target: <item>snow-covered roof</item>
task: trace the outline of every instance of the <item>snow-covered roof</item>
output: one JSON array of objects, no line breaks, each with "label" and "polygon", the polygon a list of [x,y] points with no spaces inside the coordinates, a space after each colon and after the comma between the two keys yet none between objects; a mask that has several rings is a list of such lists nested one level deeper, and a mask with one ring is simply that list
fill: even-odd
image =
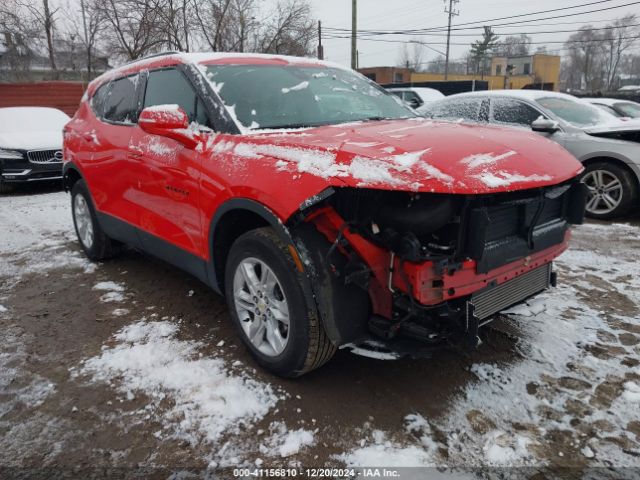
[{"label": "snow-covered roof", "polygon": [[453,95],[450,97],[471,96],[497,96],[517,98],[533,101],[543,98],[555,97],[576,100],[574,96],[567,94],[552,91],[540,90],[508,90],[493,90],[469,92]]},{"label": "snow-covered roof", "polygon": [[349,70],[348,67],[334,62],[324,61],[313,58],[269,54],[247,53],[225,52],[195,52],[185,53],[182,52],[178,53],[170,53],[166,55],[157,55],[148,57],[125,64],[109,71],[97,78],[96,81],[100,83],[105,80],[129,71],[142,69],[160,61],[190,64],[204,64],[217,61],[224,60],[242,59],[247,60],[254,59],[258,62],[271,61],[278,61],[293,65],[312,65],[323,66],[329,68],[338,68],[344,70]]},{"label": "snow-covered roof", "polygon": [[595,98],[583,98],[582,100],[586,101],[592,104],[599,104],[609,106],[613,106],[619,103],[628,102],[635,103],[630,100],[622,99],[606,98],[599,97]]}]

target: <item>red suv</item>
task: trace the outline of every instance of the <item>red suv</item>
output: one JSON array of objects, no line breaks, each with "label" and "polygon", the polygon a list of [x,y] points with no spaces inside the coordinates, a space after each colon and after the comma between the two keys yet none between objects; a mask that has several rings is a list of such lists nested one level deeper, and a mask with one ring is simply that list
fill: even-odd
[{"label": "red suv", "polygon": [[455,336],[476,345],[479,328],[498,312],[544,290],[556,280],[550,262],[567,248],[571,224],[582,223],[586,191],[576,179],[583,166],[558,145],[531,133],[499,128],[434,122],[420,118],[375,83],[340,66],[304,58],[214,53],[210,54],[163,54],[132,63],[103,75],[91,83],[78,111],[64,131],[65,185],[71,193],[73,217],[79,240],[88,257],[98,261],[113,255],[123,243],[141,249],[190,272],[227,298],[232,319],[246,345],[259,363],[279,375],[298,376],[327,362],[339,346],[373,335],[388,342],[407,337],[430,344]]}]

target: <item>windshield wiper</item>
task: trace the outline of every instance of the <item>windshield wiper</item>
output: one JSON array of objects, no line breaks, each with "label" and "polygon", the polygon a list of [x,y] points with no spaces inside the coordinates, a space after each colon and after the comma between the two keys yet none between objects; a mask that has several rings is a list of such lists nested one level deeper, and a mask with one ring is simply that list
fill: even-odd
[{"label": "windshield wiper", "polygon": [[255,129],[261,130],[264,129],[266,130],[275,129],[287,129],[306,128],[310,128],[323,125],[325,124],[300,123],[296,124],[288,124],[269,126],[262,126]]}]

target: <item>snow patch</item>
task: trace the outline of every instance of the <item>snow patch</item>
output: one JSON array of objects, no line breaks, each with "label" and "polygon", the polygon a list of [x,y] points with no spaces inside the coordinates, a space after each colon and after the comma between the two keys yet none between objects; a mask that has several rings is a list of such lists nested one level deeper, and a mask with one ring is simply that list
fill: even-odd
[{"label": "snow patch", "polygon": [[491,165],[517,154],[518,153],[514,151],[511,151],[498,155],[492,152],[490,153],[475,154],[466,157],[461,160],[461,163],[467,165],[469,169],[475,169],[482,166]]},{"label": "snow patch", "polygon": [[472,175],[473,178],[476,178],[490,188],[496,188],[513,185],[518,183],[551,181],[553,178],[549,175],[537,175],[537,174],[526,176],[518,174],[514,174],[504,171],[499,171],[494,173],[486,172],[476,175]]},{"label": "snow patch", "polygon": [[304,81],[294,86],[287,88],[282,88],[281,90],[283,94],[286,94],[291,92],[300,91],[308,88],[309,84],[309,82],[308,81]]},{"label": "snow patch", "polygon": [[239,428],[248,426],[264,417],[278,400],[270,385],[259,382],[242,375],[231,375],[222,359],[199,356],[199,351],[203,343],[178,339],[179,326],[167,321],[150,322],[144,319],[121,330],[114,337],[116,345],[104,348],[100,355],[86,360],[76,369],[71,372],[75,379],[84,374],[94,382],[114,384],[119,392],[128,397],[144,395],[150,403],[147,409],[152,410],[164,399],[169,399],[173,405],[168,409],[158,409],[159,421],[171,437],[183,439],[195,444],[201,441],[215,442],[227,431],[237,432]]}]

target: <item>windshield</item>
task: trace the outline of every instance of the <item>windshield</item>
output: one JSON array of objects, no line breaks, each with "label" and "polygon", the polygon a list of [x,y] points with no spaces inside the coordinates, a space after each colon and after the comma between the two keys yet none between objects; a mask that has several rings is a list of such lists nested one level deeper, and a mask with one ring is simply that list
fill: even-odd
[{"label": "windshield", "polygon": [[352,72],[336,68],[296,66],[254,65],[213,65],[207,67],[207,76],[229,110],[233,112],[243,127],[250,129],[292,128],[343,123],[353,121],[407,118],[417,116],[396,98],[368,79]]},{"label": "windshield", "polygon": [[633,118],[640,118],[640,104],[628,102],[623,102],[619,103],[616,103],[615,106],[619,111],[623,112],[625,116]]},{"label": "windshield", "polygon": [[611,123],[616,117],[592,105],[568,98],[560,97],[547,97],[536,100],[538,103],[562,119],[579,128],[590,127],[607,123]]}]

